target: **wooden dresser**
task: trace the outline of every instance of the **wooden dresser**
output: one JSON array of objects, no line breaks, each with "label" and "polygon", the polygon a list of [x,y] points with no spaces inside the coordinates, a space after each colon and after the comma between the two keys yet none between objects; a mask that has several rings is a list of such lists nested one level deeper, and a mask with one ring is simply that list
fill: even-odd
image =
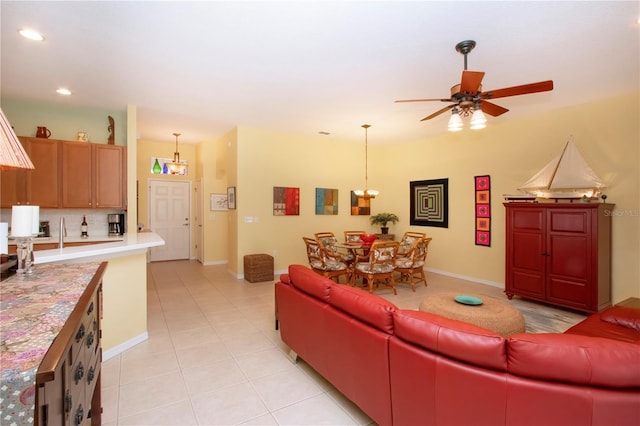
[{"label": "wooden dresser", "polygon": [[14,276],[3,282],[0,291],[0,301],[2,305],[0,324],[3,330],[3,364],[0,403],[3,421],[20,423],[25,419],[32,418],[35,425],[101,425],[101,397],[100,392],[101,348],[102,282],[107,263],[92,262],[81,264],[58,264],[36,265],[32,276]]}]

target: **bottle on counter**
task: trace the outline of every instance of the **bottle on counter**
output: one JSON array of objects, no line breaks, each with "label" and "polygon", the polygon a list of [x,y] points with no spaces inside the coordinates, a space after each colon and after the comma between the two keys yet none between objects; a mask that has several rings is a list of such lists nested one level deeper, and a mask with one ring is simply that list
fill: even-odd
[{"label": "bottle on counter", "polygon": [[88,238],[88,226],[86,220],[86,216],[83,216],[83,219],[81,225],[81,238]]}]

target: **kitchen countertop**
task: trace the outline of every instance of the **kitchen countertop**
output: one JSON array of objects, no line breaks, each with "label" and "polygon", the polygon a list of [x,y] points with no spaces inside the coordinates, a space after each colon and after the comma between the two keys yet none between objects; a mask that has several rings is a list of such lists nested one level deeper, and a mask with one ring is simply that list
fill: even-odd
[{"label": "kitchen countertop", "polygon": [[0,358],[2,362],[2,368],[0,372],[0,419],[3,424],[16,424],[33,423],[34,419],[36,372],[51,344],[70,315],[82,294],[100,266],[100,262],[92,262],[72,266],[62,264],[41,266],[29,275],[15,275],[0,284],[0,327],[2,334],[0,341]]},{"label": "kitchen countertop", "polygon": [[[124,256],[147,250],[149,247],[161,246],[165,244],[164,240],[157,234],[153,232],[142,232],[138,233],[127,233],[119,237],[90,237],[85,239],[79,238],[65,238],[65,243],[76,242],[95,242],[95,244],[81,246],[58,248],[47,250],[42,250],[34,251],[34,265],[63,261],[73,261],[78,260],[84,262],[92,260],[104,259],[105,257]],[[50,241],[45,242],[57,242],[57,238],[51,237]],[[110,241],[116,238],[121,238],[115,241]]]},{"label": "kitchen countertop", "polygon": [[[90,243],[106,242],[121,241],[124,239],[124,235],[110,236],[106,235],[102,235],[96,236],[93,235],[86,238],[76,237],[64,237],[64,243],[77,243],[79,242]],[[42,244],[48,244],[53,243],[57,244],[59,240],[57,236],[53,236],[49,237],[38,237],[33,239],[33,245]],[[9,244],[16,244],[10,237]]]}]

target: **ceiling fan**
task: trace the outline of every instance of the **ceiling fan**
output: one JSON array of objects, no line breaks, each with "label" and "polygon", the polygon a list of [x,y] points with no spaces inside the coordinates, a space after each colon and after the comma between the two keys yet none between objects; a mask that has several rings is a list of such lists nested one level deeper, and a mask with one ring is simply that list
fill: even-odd
[{"label": "ceiling fan", "polygon": [[484,72],[467,70],[467,55],[476,46],[476,42],[472,40],[465,40],[456,45],[456,50],[464,56],[464,67],[460,84],[453,85],[450,98],[396,100],[397,103],[406,102],[427,102],[431,101],[450,102],[451,104],[425,117],[421,121],[429,120],[438,116],[449,110],[458,118],[459,128],[451,129],[451,121],[449,130],[461,130],[462,125],[459,115],[466,116],[476,111],[481,111],[495,117],[505,113],[509,110],[487,100],[547,91],[553,90],[553,81],[550,80],[488,91],[482,91],[482,80],[485,74]]}]

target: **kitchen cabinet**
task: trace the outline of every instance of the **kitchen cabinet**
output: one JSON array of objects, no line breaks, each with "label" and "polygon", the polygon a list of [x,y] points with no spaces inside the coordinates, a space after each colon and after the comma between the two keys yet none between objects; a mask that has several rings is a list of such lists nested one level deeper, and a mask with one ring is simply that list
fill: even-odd
[{"label": "kitchen cabinet", "polygon": [[125,208],[125,187],[126,183],[125,166],[126,148],[121,146],[65,141],[62,145],[62,207],[69,208]]},{"label": "kitchen cabinet", "polygon": [[91,143],[80,142],[62,141],[62,207],[67,208],[92,208],[92,173],[91,166],[92,156]]},{"label": "kitchen cabinet", "polygon": [[121,146],[92,144],[93,155],[92,159],[93,171],[93,205],[97,208],[126,208],[126,148]]},{"label": "kitchen cabinet", "polygon": [[107,263],[103,263],[81,296],[75,308],[51,345],[39,366],[36,375],[36,425],[101,425],[101,391],[100,387],[101,365],[101,356],[102,277]]},{"label": "kitchen cabinet", "polygon": [[8,425],[14,424],[55,425],[101,425],[101,382],[103,295],[103,280],[107,265],[107,261],[69,264],[39,264],[32,273],[22,276],[14,275],[5,279],[0,287],[0,296],[4,303],[0,307],[0,328],[4,334],[0,350],[2,359],[0,378],[2,393],[0,400],[1,423]]},{"label": "kitchen cabinet", "polygon": [[506,210],[506,257],[505,292],[509,298],[516,295],[586,312],[597,312],[611,305],[611,221],[613,205],[602,203],[534,203],[512,202],[504,203]]},{"label": "kitchen cabinet", "polygon": [[4,170],[0,172],[0,207],[9,208],[14,205],[37,205],[43,208],[81,208],[126,209],[126,147],[121,146],[40,138],[18,137],[35,166],[35,170]]},{"label": "kitchen cabinet", "polygon": [[60,170],[59,166],[60,152],[60,141],[49,139],[20,137],[19,139],[33,163],[35,170],[15,170],[3,171],[0,177],[2,194],[1,207],[8,208],[14,205],[37,205],[44,208],[57,208],[60,204]]}]

